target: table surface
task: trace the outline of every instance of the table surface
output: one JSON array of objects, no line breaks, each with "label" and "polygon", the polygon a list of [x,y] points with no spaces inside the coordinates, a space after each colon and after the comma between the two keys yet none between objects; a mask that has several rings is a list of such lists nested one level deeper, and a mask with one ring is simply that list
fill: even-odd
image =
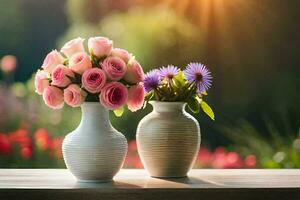
[{"label": "table surface", "polygon": [[179,199],[208,199],[212,200],[217,199],[265,199],[296,199],[300,200],[300,170],[293,169],[287,170],[240,169],[224,170],[207,169],[191,170],[187,178],[162,179],[150,177],[145,170],[125,169],[121,170],[115,177],[113,182],[105,183],[81,183],[76,180],[68,170],[62,169],[0,169],[0,199],[57,199],[142,199],[170,199],[174,200]]}]

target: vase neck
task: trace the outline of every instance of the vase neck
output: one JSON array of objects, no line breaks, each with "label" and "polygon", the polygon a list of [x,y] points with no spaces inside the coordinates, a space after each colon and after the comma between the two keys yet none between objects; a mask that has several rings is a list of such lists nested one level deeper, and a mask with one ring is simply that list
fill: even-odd
[{"label": "vase neck", "polygon": [[103,129],[111,128],[111,125],[109,119],[109,114],[108,110],[104,107],[98,102],[86,102],[81,105],[82,114],[81,119],[81,121],[79,127],[84,128],[82,129],[89,128],[100,130]]},{"label": "vase neck", "polygon": [[155,101],[151,101],[153,102],[149,102],[152,104],[154,112],[162,113],[179,112],[183,112],[186,104],[185,102],[165,102]]}]

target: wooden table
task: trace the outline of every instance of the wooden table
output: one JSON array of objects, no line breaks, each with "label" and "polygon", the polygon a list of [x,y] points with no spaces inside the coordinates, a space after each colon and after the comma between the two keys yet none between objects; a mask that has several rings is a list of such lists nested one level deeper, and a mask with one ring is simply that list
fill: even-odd
[{"label": "wooden table", "polygon": [[82,183],[76,182],[75,178],[65,169],[0,169],[0,200],[7,200],[11,199],[20,200],[26,199],[39,200],[70,200],[136,200],[156,200],[154,199],[173,200],[182,199],[187,200],[191,199],[208,200],[248,200],[252,199],[256,200],[261,199],[266,200],[270,199],[291,200],[300,200],[300,170],[208,170],[204,169],[191,171],[188,178],[172,179],[161,179],[149,177],[145,170],[137,170],[127,169],[121,170],[114,180],[114,182],[106,183]]}]

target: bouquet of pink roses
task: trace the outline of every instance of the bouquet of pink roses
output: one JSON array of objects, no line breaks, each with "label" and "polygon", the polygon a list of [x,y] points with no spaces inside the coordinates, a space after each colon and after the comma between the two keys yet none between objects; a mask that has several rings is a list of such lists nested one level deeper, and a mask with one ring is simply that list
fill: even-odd
[{"label": "bouquet of pink roses", "polygon": [[144,88],[142,83],[144,79],[144,73],[142,68],[138,61],[130,54],[125,49],[113,48],[113,42],[107,38],[103,37],[94,37],[88,39],[88,46],[89,54],[85,51],[83,43],[85,39],[77,38],[68,42],[61,48],[60,53],[56,50],[51,51],[46,57],[41,67],[37,72],[35,78],[35,82],[36,92],[42,96],[46,105],[54,109],[59,109],[63,107],[65,103],[73,107],[78,107],[84,102],[99,102],[105,107],[110,110],[114,110],[117,115],[123,113],[123,107],[127,104],[129,110],[136,111],[142,107],[144,100]]}]

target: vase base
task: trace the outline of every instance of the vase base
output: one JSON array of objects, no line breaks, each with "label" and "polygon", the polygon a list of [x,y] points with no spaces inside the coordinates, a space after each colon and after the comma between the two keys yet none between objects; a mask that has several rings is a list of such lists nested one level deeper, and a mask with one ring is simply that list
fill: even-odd
[{"label": "vase base", "polygon": [[165,179],[176,179],[185,178],[188,176],[186,175],[177,175],[163,176],[158,176],[152,175],[150,176],[154,178]]},{"label": "vase base", "polygon": [[84,183],[104,183],[111,182],[114,180],[112,179],[95,180],[91,180],[77,179],[77,182]]}]

